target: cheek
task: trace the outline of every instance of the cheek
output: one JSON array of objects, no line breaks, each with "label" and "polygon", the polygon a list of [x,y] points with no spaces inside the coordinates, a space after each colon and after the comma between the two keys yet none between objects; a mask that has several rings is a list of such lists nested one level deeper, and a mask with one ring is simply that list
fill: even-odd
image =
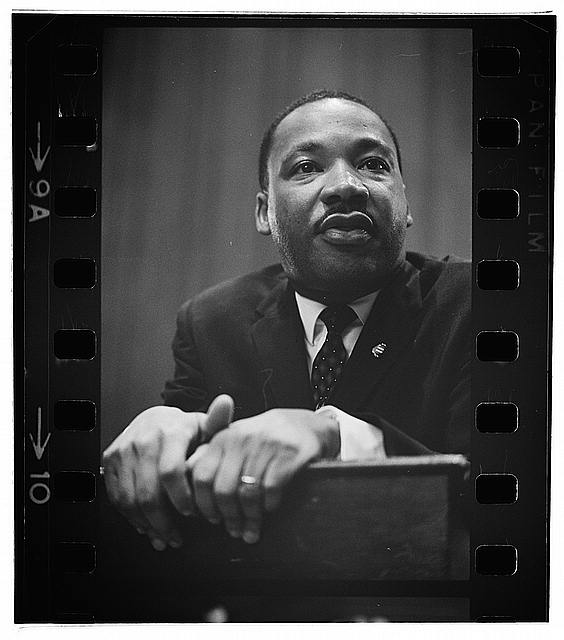
[{"label": "cheek", "polygon": [[302,193],[296,193],[291,191],[287,192],[282,191],[277,193],[275,197],[270,198],[269,217],[270,222],[278,229],[284,231],[286,235],[295,233],[308,224],[311,213],[311,206],[309,202]]},{"label": "cheek", "polygon": [[377,211],[381,216],[390,220],[400,219],[406,216],[407,209],[407,202],[404,190],[402,187],[389,188],[391,186],[382,184],[374,186],[371,190],[371,197]]}]

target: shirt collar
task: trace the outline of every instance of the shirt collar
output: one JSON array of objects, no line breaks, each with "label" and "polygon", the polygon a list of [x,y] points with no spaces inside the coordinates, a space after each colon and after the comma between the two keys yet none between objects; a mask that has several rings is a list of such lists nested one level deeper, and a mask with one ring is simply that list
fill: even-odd
[{"label": "shirt collar", "polygon": [[[314,345],[315,328],[319,315],[327,305],[305,297],[295,291],[295,296],[306,339],[310,345]],[[361,324],[364,325],[369,315],[375,300],[378,294],[378,290],[358,299],[348,304],[355,312]]]}]

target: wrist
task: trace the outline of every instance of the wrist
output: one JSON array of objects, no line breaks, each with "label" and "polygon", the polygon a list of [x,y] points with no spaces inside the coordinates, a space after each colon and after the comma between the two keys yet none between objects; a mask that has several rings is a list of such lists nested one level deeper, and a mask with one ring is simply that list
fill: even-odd
[{"label": "wrist", "polygon": [[313,429],[320,443],[320,458],[326,458],[331,459],[339,456],[341,447],[340,428],[337,416],[328,409],[318,416],[319,420],[314,420]]}]

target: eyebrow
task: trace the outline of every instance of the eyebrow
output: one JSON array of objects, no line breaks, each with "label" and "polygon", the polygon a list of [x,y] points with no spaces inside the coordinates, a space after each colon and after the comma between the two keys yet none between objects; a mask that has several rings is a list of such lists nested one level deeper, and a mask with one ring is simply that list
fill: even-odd
[{"label": "eyebrow", "polygon": [[[386,155],[389,159],[393,159],[395,155],[393,150],[390,146],[379,139],[367,136],[367,137],[356,139],[353,146],[361,152],[370,149],[375,148]],[[318,151],[324,147],[324,145],[315,141],[305,141],[299,143],[291,148],[284,156],[281,164],[284,164],[293,156],[300,153],[308,153]]]},{"label": "eyebrow", "polygon": [[291,147],[289,151],[285,155],[283,161],[285,161],[293,155],[303,152],[305,153],[318,151],[323,146],[319,143],[312,141],[306,141]]},{"label": "eyebrow", "polygon": [[358,140],[356,144],[359,148],[363,150],[371,148],[376,148],[380,150],[392,158],[394,155],[394,149],[387,144],[380,140],[375,138],[370,137],[366,137]]}]

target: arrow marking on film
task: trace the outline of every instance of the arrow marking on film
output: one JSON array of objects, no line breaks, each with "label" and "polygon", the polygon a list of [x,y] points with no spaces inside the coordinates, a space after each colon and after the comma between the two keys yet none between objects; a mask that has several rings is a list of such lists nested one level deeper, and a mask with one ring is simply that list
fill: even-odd
[{"label": "arrow marking on film", "polygon": [[43,156],[41,156],[40,126],[40,122],[38,120],[37,125],[37,153],[35,156],[32,149],[33,148],[29,147],[28,148],[34,163],[37,173],[41,172],[42,169],[48,154],[50,150],[50,146],[48,146]]},{"label": "arrow marking on film", "polygon": [[41,445],[41,407],[38,407],[37,426],[37,442],[34,440],[33,435],[29,432],[29,436],[32,442],[34,451],[37,459],[39,460],[41,459],[50,439],[50,433],[48,433],[44,443]]}]

